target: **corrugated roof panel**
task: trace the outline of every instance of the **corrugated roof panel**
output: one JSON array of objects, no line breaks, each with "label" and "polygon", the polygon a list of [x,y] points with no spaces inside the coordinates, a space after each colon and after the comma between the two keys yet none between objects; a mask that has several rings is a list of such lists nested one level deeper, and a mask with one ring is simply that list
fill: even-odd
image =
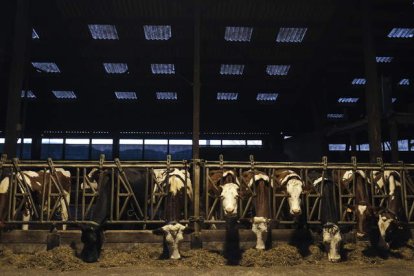
[{"label": "corrugated roof panel", "polygon": [[250,42],[253,30],[253,28],[251,27],[238,27],[230,26],[225,28],[225,33],[224,38],[226,41],[239,42]]},{"label": "corrugated roof panel", "polygon": [[298,43],[302,42],[307,31],[307,28],[287,28],[284,27],[280,28],[276,38],[276,42],[283,43]]},{"label": "corrugated roof panel", "polygon": [[75,93],[73,92],[75,91],[64,91],[54,90],[52,91],[56,98],[61,99],[75,99],[77,98]]},{"label": "corrugated roof panel", "polygon": [[33,27],[32,29],[32,39],[39,39],[39,37],[35,29]]},{"label": "corrugated roof panel", "polygon": [[128,67],[126,63],[103,63],[104,68],[107,73],[112,74],[122,74],[127,72],[128,71]]},{"label": "corrugated roof panel", "polygon": [[338,103],[357,103],[359,100],[359,98],[355,97],[342,97],[338,99]]},{"label": "corrugated roof panel", "polygon": [[169,40],[172,36],[171,26],[169,25],[144,25],[143,27],[146,40]]},{"label": "corrugated roof panel", "polygon": [[221,64],[220,70],[220,74],[223,75],[243,75],[245,65],[235,64]]},{"label": "corrugated roof panel", "polygon": [[36,97],[34,93],[32,93],[34,92],[30,90],[24,91],[26,90],[22,90],[21,94],[21,98],[26,98],[24,97],[31,99],[35,99]]},{"label": "corrugated roof panel", "polygon": [[157,100],[177,100],[178,98],[177,93],[175,92],[156,92],[156,96]]},{"label": "corrugated roof panel", "polygon": [[54,73],[59,73],[61,72],[56,63],[50,62],[32,62],[33,67],[39,72]]},{"label": "corrugated roof panel", "polygon": [[278,96],[278,93],[258,93],[256,99],[258,101],[276,101]]},{"label": "corrugated roof panel", "polygon": [[392,62],[393,58],[394,57],[386,56],[377,56],[376,58],[376,62],[379,63],[388,63]]},{"label": "corrugated roof panel", "polygon": [[153,74],[175,74],[175,68],[174,64],[151,64],[151,70]]},{"label": "corrugated roof panel", "polygon": [[389,32],[388,37],[391,38],[413,38],[414,36],[414,28],[394,28]]},{"label": "corrugated roof panel", "polygon": [[410,83],[409,79],[405,78],[403,79],[401,79],[399,83],[399,85],[403,86],[407,86],[411,84]]},{"label": "corrugated roof panel", "polygon": [[93,24],[89,24],[88,27],[91,35],[93,39],[98,40],[117,40],[119,39],[117,31],[115,26],[113,25]]},{"label": "corrugated roof panel", "polygon": [[115,94],[116,98],[120,100],[136,100],[137,98],[136,92],[126,92],[116,91]]},{"label": "corrugated roof panel", "polygon": [[352,81],[352,85],[365,85],[366,83],[366,79],[364,78],[354,78]]},{"label": "corrugated roof panel", "polygon": [[290,67],[290,65],[267,65],[266,69],[266,73],[269,75],[273,76],[278,75],[287,75],[289,71]]},{"label": "corrugated roof panel", "polygon": [[238,93],[221,92],[218,92],[217,95],[217,100],[222,101],[236,101],[238,98]]}]

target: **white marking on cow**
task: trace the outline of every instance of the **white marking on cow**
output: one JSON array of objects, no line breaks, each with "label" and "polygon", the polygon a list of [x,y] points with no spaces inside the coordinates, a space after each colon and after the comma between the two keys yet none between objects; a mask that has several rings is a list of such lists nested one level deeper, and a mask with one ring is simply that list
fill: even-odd
[{"label": "white marking on cow", "polygon": [[[23,222],[27,222],[30,221],[31,215],[30,210],[26,208],[25,208],[22,213],[22,220]],[[29,225],[27,224],[22,224],[22,230],[29,230]]]},{"label": "white marking on cow", "polygon": [[291,179],[287,182],[286,189],[286,190],[289,196],[288,198],[288,202],[290,207],[290,211],[291,215],[300,214],[301,210],[301,209],[300,205],[301,201],[300,197],[303,189],[302,185],[303,185],[302,181],[298,179]]},{"label": "white marking on cow", "polygon": [[[24,178],[24,182],[29,186],[30,190],[32,190],[32,185],[30,176],[31,177],[36,177],[40,176],[35,172],[29,171],[22,171],[22,172],[17,174],[17,180],[18,178],[22,183]],[[23,178],[22,177],[23,174]]]},{"label": "white marking on cow", "polygon": [[72,177],[71,176],[71,175],[70,171],[66,170],[62,168],[58,168],[54,169],[58,172],[61,172],[63,176],[67,177],[68,178]]},{"label": "white marking on cow", "polygon": [[175,223],[177,224],[171,224],[163,226],[162,228],[165,234],[165,239],[167,243],[169,250],[171,260],[172,259],[180,259],[181,257],[179,251],[179,244],[183,239],[183,231],[184,231],[186,227],[179,223]]},{"label": "white marking on cow", "polygon": [[366,210],[367,210],[367,206],[365,205],[358,205],[358,207],[357,207],[360,214],[363,215]]},{"label": "white marking on cow", "polygon": [[0,194],[4,194],[8,192],[10,181],[9,177],[5,177],[0,183]]},{"label": "white marking on cow", "polygon": [[240,186],[234,183],[227,183],[223,185],[222,186],[222,193],[221,191],[222,202],[223,208],[225,215],[237,215],[238,200],[237,200],[239,195],[238,191]]},{"label": "white marking on cow", "polygon": [[240,186],[240,184],[238,178],[236,176],[235,172],[231,170],[227,170],[229,171],[224,171],[223,175],[222,177],[224,178],[228,175],[230,174],[235,177],[236,183],[236,184]]},{"label": "white marking on cow", "polygon": [[255,233],[257,240],[255,249],[264,250],[265,248],[265,244],[263,238],[263,233],[267,233],[268,231],[268,226],[270,219],[268,219],[264,217],[254,217],[253,220],[252,229],[253,233]]},{"label": "white marking on cow", "polygon": [[[190,200],[192,200],[193,196],[192,184],[189,172],[185,170],[174,169],[173,171],[169,173],[169,177],[170,191],[173,195],[176,195],[178,191],[184,187],[184,182],[186,179],[187,185],[187,194]],[[166,169],[155,169],[153,170],[154,174],[156,183],[160,185],[163,185],[167,176]],[[156,184],[154,187],[154,194],[158,191],[158,187]]]},{"label": "white marking on cow", "polygon": [[[260,174],[255,174],[254,177],[254,182],[261,180],[268,182],[269,182],[269,176],[268,176],[264,174],[258,173]],[[248,185],[250,188],[253,184],[253,178],[249,181]],[[273,182],[271,182],[271,186],[273,187]]]},{"label": "white marking on cow", "polygon": [[[67,202],[68,206],[70,202],[70,193],[66,192],[68,191],[63,191],[64,195],[64,197],[60,199],[61,212],[61,218],[63,222],[68,221],[69,216],[68,211],[68,209],[66,205]],[[68,225],[64,224],[62,226],[62,230],[66,230],[67,226]],[[65,202],[66,200],[66,203]]]},{"label": "white marking on cow", "polygon": [[324,227],[323,230],[323,242],[328,245],[329,245],[328,257],[329,261],[336,262],[337,262],[341,259],[340,252],[340,245],[342,240],[342,236],[339,228],[336,224],[331,227]]},{"label": "white marking on cow", "polygon": [[393,221],[394,220],[390,218],[388,219],[387,217],[383,216],[380,215],[378,221],[378,225],[380,232],[380,237],[378,245],[379,247],[388,249],[389,248],[389,244],[385,241],[386,231]]},{"label": "white marking on cow", "polygon": [[321,180],[328,181],[328,178],[322,178],[322,176],[318,178],[313,181],[313,186],[317,187],[316,186],[318,185],[323,181]]}]

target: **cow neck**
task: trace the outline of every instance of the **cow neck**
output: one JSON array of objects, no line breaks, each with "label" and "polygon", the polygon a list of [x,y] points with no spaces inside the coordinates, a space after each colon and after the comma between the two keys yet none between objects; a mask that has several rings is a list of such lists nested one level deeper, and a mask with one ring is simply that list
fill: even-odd
[{"label": "cow neck", "polygon": [[322,200],[321,205],[322,203],[322,207],[321,220],[323,225],[332,225],[337,223],[338,219],[338,215],[336,203],[334,200],[334,186],[333,182],[329,180],[325,180],[319,185],[323,185]]},{"label": "cow neck", "polygon": [[165,217],[166,221],[170,222],[171,221],[176,221],[178,222],[181,218],[181,208],[182,196],[183,192],[181,191],[184,189],[180,189],[174,196],[170,191],[170,185],[168,185],[167,188],[168,193],[165,199]]},{"label": "cow neck", "polygon": [[369,202],[369,198],[367,192],[365,188],[365,183],[363,178],[357,172],[355,175],[355,203],[358,205],[370,205]]},{"label": "cow neck", "polygon": [[256,195],[255,202],[256,215],[257,217],[261,217],[270,218],[269,209],[270,204],[269,203],[269,196],[270,188],[268,182],[267,184],[264,180],[261,180],[254,182],[256,191],[255,190]]}]

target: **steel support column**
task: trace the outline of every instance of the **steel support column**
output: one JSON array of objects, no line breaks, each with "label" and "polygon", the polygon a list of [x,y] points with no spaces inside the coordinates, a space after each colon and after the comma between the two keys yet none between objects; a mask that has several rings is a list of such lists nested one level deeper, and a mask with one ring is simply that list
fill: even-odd
[{"label": "steel support column", "polygon": [[16,156],[17,144],[17,140],[19,137],[19,133],[21,130],[20,120],[21,106],[21,94],[23,83],[27,56],[26,51],[29,38],[30,39],[29,0],[17,0],[16,5],[16,15],[14,25],[13,49],[10,70],[9,85],[7,105],[6,125],[5,138],[4,152],[11,158]]},{"label": "steel support column", "polygon": [[193,168],[194,190],[194,215],[195,219],[194,228],[195,232],[192,238],[191,246],[194,248],[202,248],[202,243],[200,233],[200,204],[200,164],[199,145],[200,123],[200,19],[200,1],[196,0],[194,3],[194,60],[193,67],[194,65],[193,80],[193,125],[192,148]]},{"label": "steel support column", "polygon": [[371,0],[362,0],[362,24],[363,30],[362,34],[363,38],[364,60],[365,68],[365,76],[367,80],[367,83],[365,87],[366,103],[366,114],[368,121],[368,136],[370,148],[370,161],[375,162],[377,157],[382,157],[381,142],[381,118],[380,91],[378,81],[376,59],[374,44],[373,31],[371,27]]}]

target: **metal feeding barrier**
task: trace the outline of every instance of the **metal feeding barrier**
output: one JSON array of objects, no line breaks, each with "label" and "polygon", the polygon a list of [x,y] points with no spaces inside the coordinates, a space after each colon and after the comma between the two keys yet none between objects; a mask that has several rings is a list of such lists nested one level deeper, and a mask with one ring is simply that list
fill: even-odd
[{"label": "metal feeding barrier", "polygon": [[[364,181],[366,191],[370,195],[370,204],[374,207],[386,207],[388,191],[386,185],[380,188],[374,184],[371,172],[376,171],[383,172],[379,175],[385,183],[384,172],[388,170],[397,171],[400,175],[400,180],[402,191],[402,204],[409,224],[414,226],[414,164],[406,164],[402,163],[390,164],[383,163],[380,158],[376,164],[368,163],[358,163],[354,156],[349,163],[329,163],[326,157],[322,157],[322,162],[307,163],[303,162],[256,162],[252,155],[248,162],[239,162],[225,161],[222,155],[217,161],[198,160],[194,161],[172,161],[170,156],[164,161],[147,162],[143,161],[106,161],[103,155],[98,161],[45,161],[21,161],[17,159],[9,160],[3,155],[0,164],[1,178],[9,177],[7,212],[3,223],[19,225],[28,224],[34,229],[40,225],[52,226],[61,225],[97,224],[92,219],[92,211],[101,194],[99,190],[103,177],[93,179],[89,175],[94,168],[101,177],[105,171],[110,177],[110,210],[106,224],[113,225],[132,224],[141,229],[147,229],[152,225],[166,223],[164,202],[167,195],[170,172],[176,169],[184,172],[184,185],[187,192],[187,175],[190,175],[194,193],[191,200],[185,195],[181,223],[193,223],[197,232],[211,224],[225,223],[221,198],[210,194],[208,189],[212,171],[234,170],[241,187],[248,191],[248,196],[238,198],[238,218],[248,219],[254,216],[253,201],[256,195],[255,184],[250,188],[241,175],[247,171],[266,173],[275,184],[277,180],[274,176],[276,170],[291,170],[302,178],[304,191],[301,196],[302,212],[308,224],[318,224],[321,220],[323,185],[313,186],[315,175],[322,178],[322,182],[332,180],[335,186],[333,195],[339,214],[341,224],[355,224],[355,217],[346,211],[347,207],[355,203],[355,176],[347,187],[343,187],[334,179],[338,179],[342,170],[362,171],[367,176]],[[269,189],[269,211],[271,219],[281,224],[293,224],[297,221],[288,213],[288,195],[278,184]],[[31,170],[49,172],[43,176],[41,193],[34,192],[24,173]],[[71,202],[66,201],[64,189],[57,176],[57,168],[71,171]],[[134,168],[140,170],[145,175],[143,188],[138,192],[125,171]],[[159,169],[165,170],[165,178],[161,183],[156,181],[154,171]],[[62,204],[66,206],[69,217],[67,221],[60,220]],[[22,212],[28,212],[32,215],[30,221],[23,221]]]}]

